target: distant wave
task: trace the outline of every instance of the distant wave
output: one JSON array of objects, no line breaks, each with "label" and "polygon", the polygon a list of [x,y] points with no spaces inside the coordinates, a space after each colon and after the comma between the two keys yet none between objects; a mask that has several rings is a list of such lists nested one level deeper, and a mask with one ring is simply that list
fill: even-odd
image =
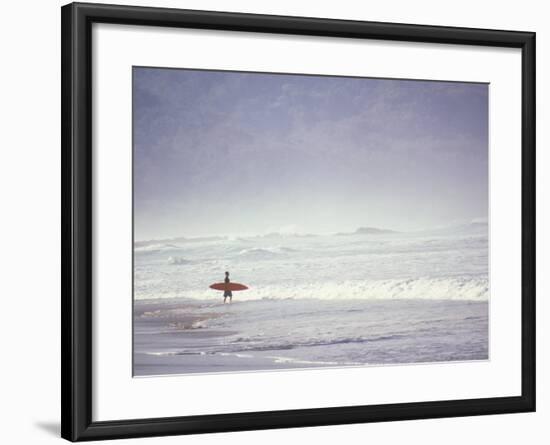
[{"label": "distant wave", "polygon": [[168,264],[173,265],[182,265],[189,264],[192,262],[181,257],[175,256],[170,256],[167,261]]},{"label": "distant wave", "polygon": [[264,259],[278,256],[282,254],[295,252],[297,250],[287,247],[265,247],[261,248],[252,248],[244,249],[238,252],[238,255],[244,257],[251,257],[257,259]]},{"label": "distant wave", "polygon": [[162,251],[167,251],[179,249],[180,247],[174,244],[149,244],[147,245],[134,247],[134,251],[137,252],[146,253],[150,253]]}]

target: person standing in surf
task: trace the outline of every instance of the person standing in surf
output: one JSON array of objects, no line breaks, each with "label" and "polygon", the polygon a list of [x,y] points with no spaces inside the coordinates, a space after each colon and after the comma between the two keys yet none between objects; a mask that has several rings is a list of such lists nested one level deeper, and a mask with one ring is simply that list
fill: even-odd
[{"label": "person standing in surf", "polygon": [[[229,303],[233,302],[232,301],[232,294],[231,290],[225,290],[224,293],[224,304],[226,303],[226,299],[229,298]],[[229,273],[227,270],[225,273],[225,277],[224,281],[226,284],[230,283],[229,274]]]}]

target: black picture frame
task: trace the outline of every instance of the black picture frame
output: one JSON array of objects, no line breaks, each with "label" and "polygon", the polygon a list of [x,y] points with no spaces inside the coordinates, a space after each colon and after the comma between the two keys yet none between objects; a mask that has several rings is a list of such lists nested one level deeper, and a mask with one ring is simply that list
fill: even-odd
[{"label": "black picture frame", "polygon": [[[524,32],[294,17],[95,4],[74,3],[62,7],[62,110],[61,114],[62,154],[62,345],[62,391],[61,434],[63,438],[74,441],[296,427],[506,413],[535,411],[535,33]],[[191,416],[107,421],[92,421],[92,147],[92,45],[91,28],[94,23],[137,25],[333,37],[520,48],[522,56],[522,242],[521,348],[521,396],[392,404]]]}]

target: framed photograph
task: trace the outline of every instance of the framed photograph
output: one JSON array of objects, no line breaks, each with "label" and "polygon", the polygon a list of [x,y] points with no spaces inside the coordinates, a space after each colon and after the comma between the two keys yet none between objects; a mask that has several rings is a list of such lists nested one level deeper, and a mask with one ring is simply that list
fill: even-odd
[{"label": "framed photograph", "polygon": [[62,7],[62,437],[74,441],[535,411],[535,33],[76,3]]}]

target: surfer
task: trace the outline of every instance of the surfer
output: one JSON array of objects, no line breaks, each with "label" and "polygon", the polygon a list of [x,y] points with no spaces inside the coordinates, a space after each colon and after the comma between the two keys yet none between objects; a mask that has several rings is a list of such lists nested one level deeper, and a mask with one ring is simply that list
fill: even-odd
[{"label": "surfer", "polygon": [[[233,302],[232,301],[232,291],[230,290],[225,290],[223,295],[224,299],[224,304],[226,303],[226,299],[229,298],[229,303]],[[226,284],[231,282],[230,281],[229,277],[229,273],[227,270],[225,273],[225,277],[224,281]]]},{"label": "surfer", "polygon": [[223,293],[224,301],[224,305],[227,301],[227,298],[229,298],[229,303],[232,303],[232,291],[241,291],[249,289],[247,286],[239,283],[231,282],[229,276],[229,272],[225,271],[225,277],[224,282],[216,283],[209,286],[212,289],[225,292]]}]

